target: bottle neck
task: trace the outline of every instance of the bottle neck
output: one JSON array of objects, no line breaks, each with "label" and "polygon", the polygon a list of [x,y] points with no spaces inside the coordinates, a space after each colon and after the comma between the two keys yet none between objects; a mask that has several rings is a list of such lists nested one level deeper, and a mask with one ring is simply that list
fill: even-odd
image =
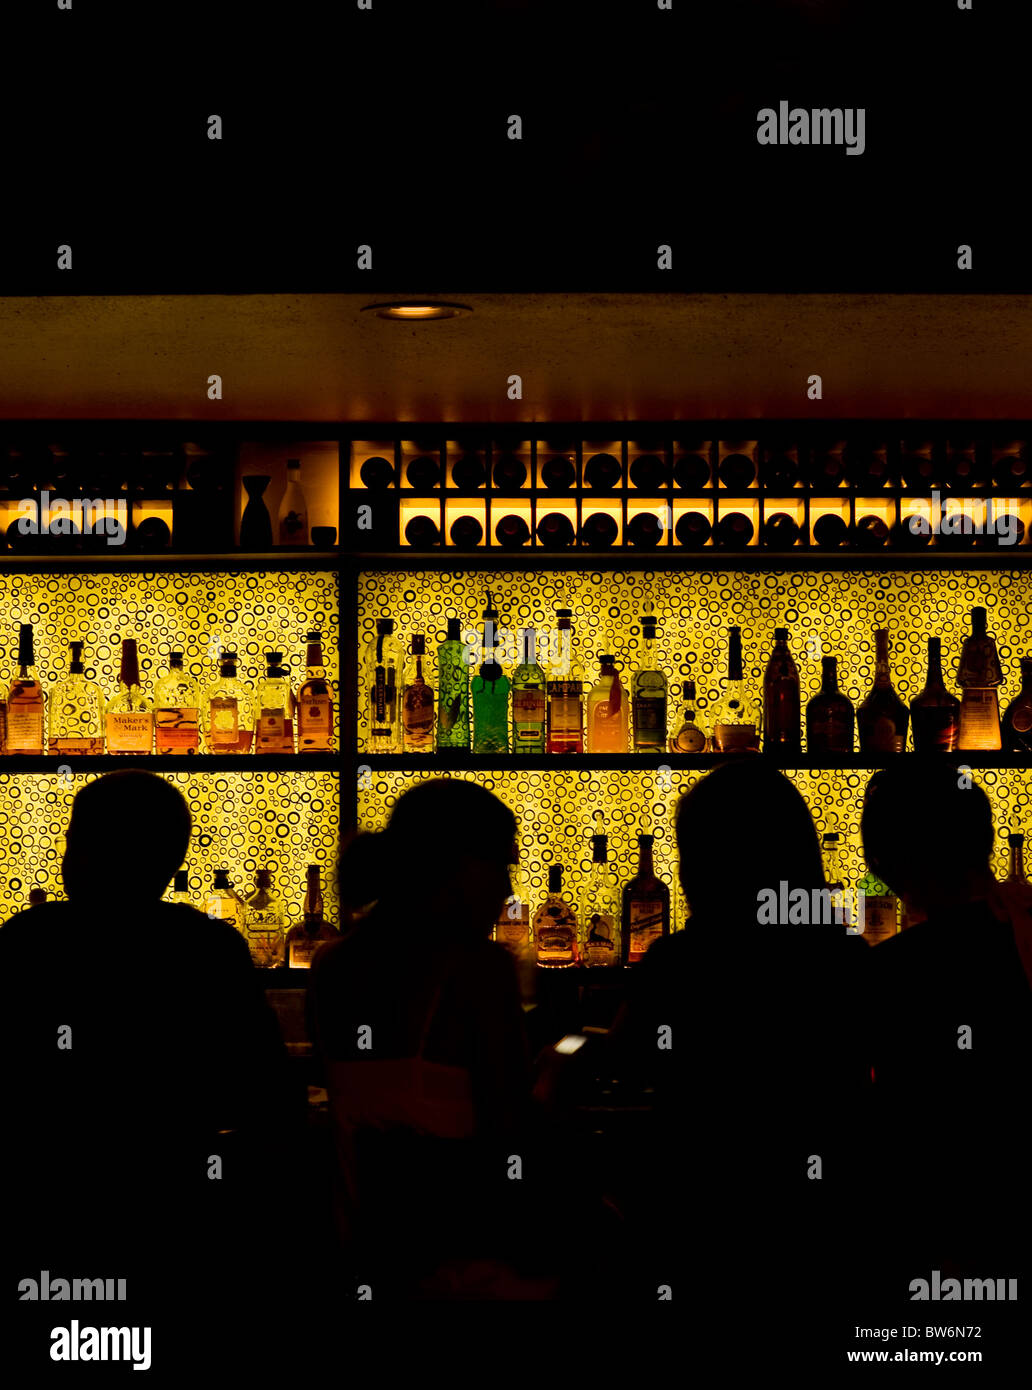
[{"label": "bottle neck", "polygon": [[935,639],[929,639],[926,684],[926,688],[945,689],[944,684],[941,665],[941,646],[939,641]]},{"label": "bottle neck", "polygon": [[131,647],[123,643],[121,658],[120,673],[120,683],[130,688],[139,686],[138,656],[134,643]]},{"label": "bottle neck", "polygon": [[741,639],[740,633],[736,630],[731,632],[729,639],[727,678],[729,682],[741,682],[743,678],[743,665]]},{"label": "bottle neck", "polygon": [[838,694],[837,677],[837,658],[826,658],[822,663],[822,681],[821,694],[830,696]]},{"label": "bottle neck", "polygon": [[639,867],[638,871],[639,877],[646,878],[654,877],[653,843],[650,841],[639,845]]},{"label": "bottle neck", "polygon": [[1024,864],[1024,842],[1009,846],[1009,868],[1008,879],[1026,881],[1026,876]]},{"label": "bottle neck", "polygon": [[891,683],[891,675],[889,666],[888,637],[887,631],[880,630],[876,634],[876,646],[875,685],[881,687],[889,687]]},{"label": "bottle neck", "polygon": [[[324,664],[321,643],[310,643],[307,648],[306,659],[306,666],[309,676],[318,677],[323,676]],[[382,639],[378,639],[377,650],[377,660],[382,661]]]},{"label": "bottle neck", "polygon": [[1021,665],[1021,693],[1024,695],[1032,694],[1032,661],[1022,660]]}]

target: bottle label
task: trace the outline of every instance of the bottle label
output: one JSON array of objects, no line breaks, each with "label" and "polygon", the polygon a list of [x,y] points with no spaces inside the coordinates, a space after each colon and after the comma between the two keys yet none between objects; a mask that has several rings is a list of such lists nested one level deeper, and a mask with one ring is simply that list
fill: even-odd
[{"label": "bottle label", "polygon": [[323,938],[302,933],[290,940],[288,954],[288,968],[310,968],[315,951],[322,942]]},{"label": "bottle label", "polygon": [[432,689],[423,681],[406,687],[403,697],[403,725],[406,743],[409,747],[422,748],[432,743],[434,718],[434,698]]},{"label": "bottle label", "polygon": [[153,718],[151,712],[136,712],[123,711],[108,713],[106,717],[106,731],[109,751],[150,753],[153,739]]},{"label": "bottle label", "polygon": [[530,920],[529,905],[514,898],[509,900],[496,924],[495,931],[495,940],[504,945],[514,953],[518,953],[529,945]]},{"label": "bottle label", "polygon": [[705,751],[706,737],[698,726],[691,724],[684,724],[674,739],[672,751],[686,753],[695,753]]},{"label": "bottle label", "polygon": [[555,751],[581,751],[582,729],[582,706],[580,681],[561,681],[549,682],[548,693],[548,716],[549,736],[552,742],[570,746]]},{"label": "bottle label", "polygon": [[726,725],[717,723],[714,728],[714,741],[717,751],[726,752],[753,750],[758,749],[758,738],[755,724]]},{"label": "bottle label", "polygon": [[42,752],[43,724],[43,712],[42,705],[27,705],[17,702],[9,705],[7,720],[7,746],[10,751]]},{"label": "bottle label", "polygon": [[576,954],[576,920],[563,904],[541,908],[534,920],[534,932],[539,962],[572,964]]},{"label": "bottle label", "polygon": [[920,706],[912,711],[913,728],[915,751],[953,751],[956,745],[958,721],[956,706],[941,708],[921,708]]},{"label": "bottle label", "polygon": [[260,968],[272,968],[282,963],[284,951],[284,940],[281,926],[278,922],[262,923],[260,913],[251,918],[249,915],[246,925],[245,934],[254,964]]},{"label": "bottle label", "polygon": [[822,712],[816,716],[811,715],[808,724],[807,735],[810,753],[853,753],[853,723],[849,713],[843,708],[833,708]]},{"label": "bottle label", "polygon": [[644,699],[639,697],[632,700],[632,712],[635,744],[643,747],[661,749],[665,747],[666,731],[666,701],[659,699]]},{"label": "bottle label", "polygon": [[[307,749],[320,748],[328,751],[331,737],[333,704],[328,695],[303,695],[298,702],[298,731],[299,745]],[[393,722],[394,712],[392,703],[390,715]],[[374,730],[375,733],[384,731]],[[388,735],[393,731],[387,730]]]},{"label": "bottle label", "polygon": [[377,665],[372,692],[373,720],[379,724],[394,720],[395,690],[394,671]]},{"label": "bottle label", "polygon": [[893,896],[864,896],[863,900],[864,922],[863,936],[869,943],[874,944],[897,934],[897,899]]},{"label": "bottle label", "polygon": [[605,913],[594,913],[587,917],[587,931],[585,947],[585,961],[588,966],[608,966],[614,964],[615,954],[615,921],[613,916]]},{"label": "bottle label", "polygon": [[663,919],[663,904],[661,899],[632,898],[629,907],[629,940],[628,963],[635,963],[640,960],[654,940],[662,935]]},{"label": "bottle label", "polygon": [[238,701],[234,698],[223,698],[217,707],[213,701],[209,709],[210,723],[209,737],[212,750],[235,749],[239,743]]},{"label": "bottle label", "polygon": [[999,749],[1001,745],[997,691],[993,688],[968,688],[963,691],[961,707],[959,747],[964,750],[990,750]]},{"label": "bottle label", "polygon": [[539,689],[513,691],[513,707],[514,741],[517,746],[522,743],[540,744],[544,730],[546,714],[546,701],[544,691]]},{"label": "bottle label", "polygon": [[199,739],[199,712],[197,708],[181,707],[167,707],[154,710],[155,744],[158,751],[196,750]]}]

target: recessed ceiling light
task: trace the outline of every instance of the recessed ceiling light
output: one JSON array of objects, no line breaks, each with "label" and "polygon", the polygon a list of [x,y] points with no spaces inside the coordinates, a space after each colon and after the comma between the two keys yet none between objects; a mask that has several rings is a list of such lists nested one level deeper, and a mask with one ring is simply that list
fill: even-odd
[{"label": "recessed ceiling light", "polygon": [[365,306],[362,312],[371,312],[382,318],[398,320],[412,321],[451,318],[471,313],[469,306],[453,303],[434,301],[409,301],[403,302],[376,304]]}]

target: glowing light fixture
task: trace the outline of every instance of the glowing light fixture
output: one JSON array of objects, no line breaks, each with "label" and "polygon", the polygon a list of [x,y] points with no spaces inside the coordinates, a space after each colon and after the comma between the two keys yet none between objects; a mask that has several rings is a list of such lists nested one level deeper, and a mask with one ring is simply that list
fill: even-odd
[{"label": "glowing light fixture", "polygon": [[452,318],[472,313],[472,309],[464,305],[439,301],[414,301],[404,302],[376,304],[365,306],[362,312],[374,313],[380,318],[411,321]]}]

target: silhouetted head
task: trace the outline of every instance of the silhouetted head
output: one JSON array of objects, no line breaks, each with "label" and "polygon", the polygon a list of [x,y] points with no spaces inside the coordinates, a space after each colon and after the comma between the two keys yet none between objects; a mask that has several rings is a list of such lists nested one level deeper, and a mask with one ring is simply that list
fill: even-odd
[{"label": "silhouetted head", "polygon": [[440,929],[461,937],[489,935],[511,891],[509,867],[517,858],[517,825],[513,813],[489,791],[471,782],[449,778],[417,783],[398,798],[385,831],[357,835],[345,851],[341,867],[341,897],[354,908],[374,902],[391,913],[396,927],[419,932],[431,918]]},{"label": "silhouetted head", "polygon": [[107,774],[84,786],[74,798],[67,834],[61,874],[69,901],[119,894],[128,900],[158,900],[186,856],[191,830],[191,817],[184,798],[177,789],[158,775],[140,770],[126,770]]},{"label": "silhouetted head", "polygon": [[723,764],[697,782],[679,803],[676,819],[680,882],[693,916],[743,925],[756,922],[760,891],[778,888],[780,883],[809,892],[825,885],[819,840],[806,801],[788,778],[758,758]]},{"label": "silhouetted head", "polygon": [[989,877],[994,835],[991,805],[984,791],[950,765],[908,760],[873,774],[866,789],[861,824],[864,852],[869,867],[898,895],[905,896],[922,905],[971,899]]}]

